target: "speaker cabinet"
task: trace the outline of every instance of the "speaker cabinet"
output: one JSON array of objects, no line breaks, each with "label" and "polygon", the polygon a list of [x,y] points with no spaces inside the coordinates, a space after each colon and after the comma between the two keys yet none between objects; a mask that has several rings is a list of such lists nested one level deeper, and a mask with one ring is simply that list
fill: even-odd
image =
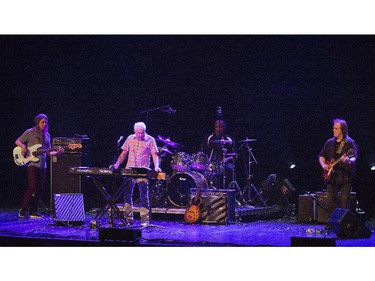
[{"label": "speaker cabinet", "polygon": [[55,220],[57,224],[70,225],[82,225],[85,221],[85,215],[83,195],[80,193],[62,193],[60,194],[54,194],[55,210]]},{"label": "speaker cabinet", "polygon": [[[327,224],[330,216],[331,215],[328,210],[328,199],[327,192],[316,192],[316,194],[305,194],[299,195],[298,202],[298,222],[305,222],[310,223],[314,222],[318,223]],[[356,214],[356,193],[351,191],[350,198],[350,211]]]},{"label": "speaker cabinet", "polygon": [[305,222],[310,223],[314,221],[315,219],[315,212],[313,199],[312,196],[314,195],[304,194],[303,195],[299,195],[298,204],[298,222]]},{"label": "speaker cabinet", "polygon": [[81,177],[74,174],[69,174],[69,168],[73,166],[82,166],[83,159],[81,154],[65,154],[63,153],[57,156],[51,156],[51,163],[50,167],[51,171],[50,176],[50,198],[51,208],[52,214],[55,214],[54,203],[54,194],[65,193],[81,193]]},{"label": "speaker cabinet", "polygon": [[349,209],[337,208],[332,214],[329,219],[328,222],[334,232],[338,238],[369,238],[371,235],[371,230],[367,229]]},{"label": "speaker cabinet", "polygon": [[316,222],[325,224],[328,223],[328,220],[330,216],[330,213],[327,207],[328,205],[328,197],[326,192],[317,192],[316,195],[317,200],[316,205]]}]

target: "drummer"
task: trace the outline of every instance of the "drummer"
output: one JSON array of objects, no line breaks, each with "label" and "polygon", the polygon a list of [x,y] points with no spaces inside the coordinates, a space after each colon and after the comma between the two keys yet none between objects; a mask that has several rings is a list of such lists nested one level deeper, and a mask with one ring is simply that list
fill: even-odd
[{"label": "drummer", "polygon": [[[236,154],[235,142],[233,138],[226,134],[226,123],[221,119],[217,119],[214,124],[214,132],[205,138],[201,144],[200,150],[208,156],[209,161],[211,170],[213,169],[217,171],[212,171],[210,172],[215,174],[215,177],[212,183],[215,188],[224,188],[223,177],[223,172],[224,168],[223,166],[225,162],[225,173],[226,179],[225,184],[225,188],[229,188],[229,183],[235,179],[233,177],[234,161]],[[225,158],[223,157],[225,152]]]}]

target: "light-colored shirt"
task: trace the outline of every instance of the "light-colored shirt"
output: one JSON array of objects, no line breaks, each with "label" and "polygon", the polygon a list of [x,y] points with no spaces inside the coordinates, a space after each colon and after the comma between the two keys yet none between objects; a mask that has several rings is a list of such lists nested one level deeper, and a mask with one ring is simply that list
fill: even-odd
[{"label": "light-colored shirt", "polygon": [[[40,133],[38,129],[34,127],[27,130],[19,137],[19,141],[25,144],[29,147],[33,146],[37,144],[41,144],[42,145],[41,149],[46,150],[51,149],[50,135],[48,132],[44,135]],[[40,159],[38,162],[30,162],[29,161],[28,166],[34,166],[40,168],[47,168],[46,157],[47,159],[46,154],[42,154],[36,157]]]},{"label": "light-colored shirt", "polygon": [[135,167],[145,167],[150,168],[150,158],[152,154],[157,154],[158,150],[155,139],[146,133],[144,141],[141,141],[136,138],[135,134],[131,134],[133,135],[128,136],[126,140],[120,149],[124,150],[128,157],[126,168]]}]

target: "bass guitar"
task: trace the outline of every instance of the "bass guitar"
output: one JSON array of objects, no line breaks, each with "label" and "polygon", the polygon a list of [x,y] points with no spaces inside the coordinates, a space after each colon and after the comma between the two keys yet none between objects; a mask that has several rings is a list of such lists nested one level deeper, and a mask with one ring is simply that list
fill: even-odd
[{"label": "bass guitar", "polygon": [[202,202],[201,193],[201,189],[203,186],[205,182],[206,181],[202,181],[198,188],[197,195],[191,199],[191,204],[187,208],[184,215],[184,220],[189,223],[194,223],[198,221],[201,215],[200,208],[200,206]]},{"label": "bass guitar", "polygon": [[354,150],[353,149],[349,149],[348,151],[339,158],[336,160],[331,159],[330,161],[325,161],[325,164],[329,165],[330,167],[327,171],[323,169],[322,176],[325,183],[326,183],[330,180],[332,173],[334,173],[333,167],[337,164],[342,161],[343,157],[347,156],[348,157],[350,158],[353,157]]},{"label": "bass guitar", "polygon": [[[24,166],[30,163],[31,162],[38,162],[41,160],[37,157],[45,153],[51,152],[52,151],[56,151],[57,148],[46,149],[42,149],[41,150],[42,146],[41,144],[37,144],[27,148],[27,150],[26,154],[22,154],[22,148],[18,146],[13,149],[13,158],[16,165],[20,166]],[[65,149],[67,148],[72,149],[82,148],[82,144],[70,144],[66,146],[61,147]]]}]

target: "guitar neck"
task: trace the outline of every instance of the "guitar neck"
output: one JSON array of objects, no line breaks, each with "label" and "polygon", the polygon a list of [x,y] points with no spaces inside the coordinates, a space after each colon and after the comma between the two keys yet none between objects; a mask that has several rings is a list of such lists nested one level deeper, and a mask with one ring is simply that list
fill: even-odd
[{"label": "guitar neck", "polygon": [[341,160],[341,156],[340,158],[334,161],[331,165],[332,167],[339,163]]},{"label": "guitar neck", "polygon": [[353,151],[353,149],[351,149],[346,153],[345,153],[339,158],[334,161],[331,165],[331,167],[335,166],[337,164],[341,161],[342,161],[342,157],[349,156],[347,157],[352,157]]},{"label": "guitar neck", "polygon": [[53,149],[39,150],[33,152],[31,153],[35,156],[43,155],[42,154],[54,151],[56,151],[56,149],[52,148]]}]

